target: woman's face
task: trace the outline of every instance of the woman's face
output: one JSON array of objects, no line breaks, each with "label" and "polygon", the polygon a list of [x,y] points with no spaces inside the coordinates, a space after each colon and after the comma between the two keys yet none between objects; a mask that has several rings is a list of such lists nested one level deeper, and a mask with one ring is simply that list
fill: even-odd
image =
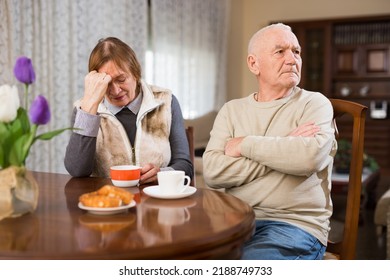
[{"label": "woman's face", "polygon": [[103,64],[101,68],[97,69],[99,73],[105,73],[110,76],[113,80],[109,83],[106,94],[106,99],[112,104],[119,107],[126,106],[136,98],[138,94],[136,91],[137,83],[135,79],[132,74],[124,71],[120,68],[112,61],[108,61],[107,63]]}]

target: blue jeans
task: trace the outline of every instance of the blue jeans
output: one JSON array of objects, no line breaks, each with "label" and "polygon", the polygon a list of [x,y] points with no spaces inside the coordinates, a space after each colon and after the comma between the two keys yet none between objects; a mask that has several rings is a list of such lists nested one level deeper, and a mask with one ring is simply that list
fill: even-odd
[{"label": "blue jeans", "polygon": [[326,247],[317,240],[314,236],[295,226],[284,222],[261,220],[256,220],[256,227],[255,232],[251,239],[244,244],[242,259],[251,260],[315,260],[322,259],[325,252]]}]

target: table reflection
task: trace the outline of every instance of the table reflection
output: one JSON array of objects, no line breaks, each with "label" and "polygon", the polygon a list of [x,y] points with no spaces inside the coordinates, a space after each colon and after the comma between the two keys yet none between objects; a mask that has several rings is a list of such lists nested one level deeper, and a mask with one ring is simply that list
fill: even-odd
[{"label": "table reflection", "polygon": [[79,223],[75,230],[75,234],[80,250],[90,252],[104,250],[115,250],[116,248],[129,249],[142,248],[144,244],[142,240],[133,230],[136,225],[136,215],[133,213],[127,213],[117,214],[113,216],[103,216],[93,215],[86,213],[79,216]]},{"label": "table reflection", "polygon": [[[149,197],[145,195],[141,195],[142,199],[142,203],[138,205],[138,212],[137,229],[143,236],[147,245],[151,245],[155,243],[168,243],[172,241],[177,230],[182,231],[191,218],[191,213],[189,209],[197,204],[195,199],[191,197],[177,200],[162,200]],[[193,232],[194,236],[197,232]]]},{"label": "table reflection", "polygon": [[8,218],[0,221],[0,251],[22,251],[26,250],[31,246],[29,245],[37,242],[39,227],[39,220],[36,215],[32,214],[28,214],[24,216],[16,218]]}]

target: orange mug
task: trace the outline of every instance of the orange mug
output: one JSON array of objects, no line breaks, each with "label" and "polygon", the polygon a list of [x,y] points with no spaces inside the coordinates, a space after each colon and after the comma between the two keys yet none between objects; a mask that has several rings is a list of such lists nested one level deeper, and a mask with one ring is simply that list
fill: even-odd
[{"label": "orange mug", "polygon": [[113,184],[114,185],[118,187],[128,187],[137,186],[139,182],[141,174],[141,167],[133,165],[117,165],[119,166],[114,166],[110,167],[110,174],[111,180]]}]

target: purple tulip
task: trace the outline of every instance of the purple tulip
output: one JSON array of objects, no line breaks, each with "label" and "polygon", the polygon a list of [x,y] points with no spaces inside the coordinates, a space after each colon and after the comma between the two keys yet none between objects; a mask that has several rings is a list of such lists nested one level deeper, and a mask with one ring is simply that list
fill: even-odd
[{"label": "purple tulip", "polygon": [[24,56],[20,56],[17,60],[14,67],[14,74],[17,80],[25,84],[32,84],[35,80],[35,74],[31,59],[28,58]]},{"label": "purple tulip", "polygon": [[45,97],[41,95],[38,95],[34,100],[31,105],[29,112],[29,116],[32,123],[39,125],[43,125],[49,122],[51,116],[49,106],[47,101]]}]

